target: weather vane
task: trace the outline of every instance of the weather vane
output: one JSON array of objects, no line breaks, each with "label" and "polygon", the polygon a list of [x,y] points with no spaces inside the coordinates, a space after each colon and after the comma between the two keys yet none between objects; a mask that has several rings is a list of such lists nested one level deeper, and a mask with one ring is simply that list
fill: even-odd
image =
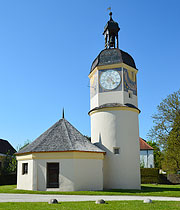
[{"label": "weather vane", "polygon": [[109,7],[108,6],[107,11],[110,11],[111,13],[111,7]]}]

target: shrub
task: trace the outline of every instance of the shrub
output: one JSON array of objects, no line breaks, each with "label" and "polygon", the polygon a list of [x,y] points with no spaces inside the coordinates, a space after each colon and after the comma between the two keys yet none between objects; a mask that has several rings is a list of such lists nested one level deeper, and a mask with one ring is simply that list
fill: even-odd
[{"label": "shrub", "polygon": [[168,174],[167,177],[168,181],[172,183],[173,184],[180,184],[180,174]]},{"label": "shrub", "polygon": [[159,181],[159,169],[153,168],[141,168],[141,183],[143,184],[158,183]]},{"label": "shrub", "polygon": [[2,175],[0,175],[0,185],[13,185],[17,184],[17,176],[15,172],[14,174]]}]

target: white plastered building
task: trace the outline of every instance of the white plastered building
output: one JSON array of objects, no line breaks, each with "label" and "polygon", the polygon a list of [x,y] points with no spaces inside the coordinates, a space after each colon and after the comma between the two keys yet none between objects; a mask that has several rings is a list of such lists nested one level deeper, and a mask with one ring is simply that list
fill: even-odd
[{"label": "white plastered building", "polygon": [[33,142],[18,152],[16,156],[18,162],[17,181],[17,189],[36,190],[45,191],[50,190],[67,191],[90,190],[103,190],[103,173],[102,175],[103,161],[105,152],[94,145],[65,119],[63,117]]},{"label": "white plastered building", "polygon": [[141,167],[146,168],[154,168],[154,149],[148,144],[147,143],[144,139],[140,138],[139,137],[140,147],[140,161]]},{"label": "white plastered building", "polygon": [[137,91],[137,82],[136,75],[138,71],[133,59],[129,54],[118,48],[118,33],[120,29],[118,25],[112,18],[112,13],[110,13],[110,19],[107,23],[104,29],[105,43],[105,49],[101,51],[92,64],[89,76],[90,82],[90,109],[89,113],[91,120],[91,142],[72,126],[68,121],[63,118],[55,124],[39,137],[32,143],[17,153],[18,166],[17,189],[42,190],[50,190],[55,189],[61,191],[92,190],[115,189],[140,189],[140,164],[139,131],[139,125],[138,116],[140,112],[138,108]]}]

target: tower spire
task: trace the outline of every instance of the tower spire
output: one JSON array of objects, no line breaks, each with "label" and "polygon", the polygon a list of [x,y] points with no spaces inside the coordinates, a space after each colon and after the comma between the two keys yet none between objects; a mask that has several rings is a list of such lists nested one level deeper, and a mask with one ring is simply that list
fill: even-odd
[{"label": "tower spire", "polygon": [[118,33],[120,29],[118,23],[113,20],[112,16],[112,12],[109,13],[110,18],[106,25],[105,25],[103,34],[105,38],[105,48],[116,48],[120,47],[117,45],[119,45],[118,40]]},{"label": "tower spire", "polygon": [[62,119],[64,119],[64,109],[63,107],[62,114]]}]

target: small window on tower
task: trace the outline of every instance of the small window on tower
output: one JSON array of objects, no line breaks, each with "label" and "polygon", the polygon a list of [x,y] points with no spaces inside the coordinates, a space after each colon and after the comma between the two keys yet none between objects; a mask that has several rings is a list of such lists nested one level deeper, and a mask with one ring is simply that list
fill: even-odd
[{"label": "small window on tower", "polygon": [[131,99],[133,95],[132,92],[128,92],[129,99],[130,97]]},{"label": "small window on tower", "polygon": [[114,148],[114,154],[120,154],[120,149],[121,148],[118,147]]},{"label": "small window on tower", "polygon": [[132,74],[132,79],[134,80],[135,75],[133,71]]},{"label": "small window on tower", "polygon": [[22,166],[22,175],[27,174],[28,174],[28,163],[23,163]]}]

